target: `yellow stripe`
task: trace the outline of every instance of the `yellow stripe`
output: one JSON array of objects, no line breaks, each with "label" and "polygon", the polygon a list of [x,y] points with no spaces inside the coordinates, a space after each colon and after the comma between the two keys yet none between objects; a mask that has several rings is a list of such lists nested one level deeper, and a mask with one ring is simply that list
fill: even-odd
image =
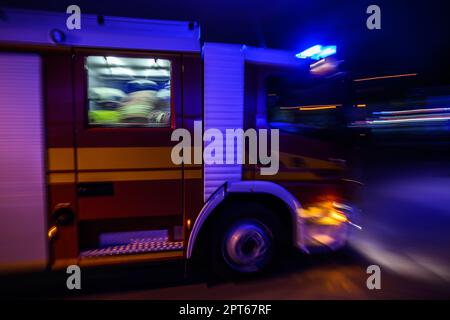
[{"label": "yellow stripe", "polygon": [[48,182],[51,184],[70,183],[74,183],[75,181],[75,174],[73,173],[50,173],[48,177]]},{"label": "yellow stripe", "polygon": [[48,168],[50,171],[63,170],[74,170],[75,167],[74,162],[74,148],[48,148]]},{"label": "yellow stripe", "polygon": [[[83,172],[78,174],[79,182],[90,182],[113,181],[136,181],[159,180],[174,180],[181,179],[181,171],[175,170],[160,170],[156,171],[130,171],[108,172]],[[75,173],[52,173],[48,175],[48,182],[51,184],[75,183]],[[202,170],[186,170],[184,177],[186,179],[202,179]]]},{"label": "yellow stripe", "polygon": [[[172,147],[128,147],[106,148],[99,147],[97,148],[77,148],[78,166],[78,170],[123,169],[149,169],[168,168],[179,167],[174,165],[171,159]],[[66,171],[75,169],[74,158],[74,148],[48,148],[48,167],[49,171]],[[202,164],[184,164],[188,168],[201,168]],[[196,148],[192,148],[191,152],[193,158],[193,153]]]},{"label": "yellow stripe", "polygon": [[[140,181],[163,180],[177,180],[182,178],[181,171],[177,170],[159,170],[155,171],[131,171],[109,172],[82,172],[78,174],[78,182],[89,182],[112,181]],[[202,170],[186,170],[184,177],[186,179],[202,179]]]},{"label": "yellow stripe", "polygon": [[82,172],[78,174],[78,182],[89,182],[112,181],[137,181],[160,180],[174,180],[181,179],[181,170],[160,170],[156,171],[132,171],[110,172]]},{"label": "yellow stripe", "polygon": [[[78,166],[78,170],[100,170],[133,169],[150,169],[177,168],[178,166],[173,164],[171,157],[171,147],[132,147],[102,148],[77,148]],[[49,171],[75,170],[74,159],[74,148],[49,148],[48,153]],[[341,169],[343,168],[334,162],[280,152],[280,160],[286,167],[293,168],[297,167],[296,158],[308,168],[315,169]],[[201,165],[184,165],[188,168],[193,167],[201,168]]]},{"label": "yellow stripe", "polygon": [[283,180],[284,181],[292,181],[313,180],[321,180],[321,178],[315,174],[311,172],[280,172],[275,175],[260,175],[258,174],[255,179],[258,180],[262,180],[279,181]]},{"label": "yellow stripe", "polygon": [[284,164],[287,168],[296,169],[294,168],[309,169],[329,169],[342,170],[343,166],[331,161],[328,161],[315,158],[306,157],[298,155],[280,152],[280,162]]},{"label": "yellow stripe", "polygon": [[78,148],[77,150],[78,170],[97,170],[120,169],[136,169],[140,168],[144,169],[155,168],[169,168],[178,167],[171,161],[171,147],[135,147],[129,148],[126,147],[122,148]]},{"label": "yellow stripe", "polygon": [[[78,148],[77,152],[78,170],[101,170],[146,169],[179,168],[179,170],[135,171],[122,171],[82,172],[78,172],[78,182],[121,181],[171,180],[181,179],[181,166],[174,165],[170,157],[172,148],[170,147],[130,147],[100,148]],[[49,148],[48,153],[49,171],[71,170],[75,170],[74,159],[74,148]],[[48,175],[49,184],[70,183],[75,183],[75,173],[58,173],[53,172]],[[202,179],[202,165],[186,165],[186,168],[196,169],[194,170],[185,170],[185,179]]]}]

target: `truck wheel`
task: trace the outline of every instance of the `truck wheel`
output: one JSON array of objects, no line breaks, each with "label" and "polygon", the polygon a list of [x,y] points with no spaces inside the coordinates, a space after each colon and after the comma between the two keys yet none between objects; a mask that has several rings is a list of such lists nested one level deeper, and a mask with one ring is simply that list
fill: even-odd
[{"label": "truck wheel", "polygon": [[216,271],[223,276],[230,277],[245,274],[257,274],[269,269],[277,259],[282,248],[283,242],[283,227],[273,212],[260,204],[256,203],[235,203],[221,210],[220,215],[215,224],[214,233],[213,251],[212,255]]}]

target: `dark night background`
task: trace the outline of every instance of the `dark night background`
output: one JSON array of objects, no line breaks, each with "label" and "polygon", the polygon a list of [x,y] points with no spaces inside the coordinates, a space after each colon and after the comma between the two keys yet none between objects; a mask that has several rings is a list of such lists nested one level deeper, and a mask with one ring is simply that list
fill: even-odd
[{"label": "dark night background", "polygon": [[[346,0],[342,1],[328,0],[309,1],[299,0],[258,1],[254,0],[204,1],[197,0],[191,1],[172,0],[160,1],[139,0],[119,1],[12,1],[6,0],[2,6],[57,11],[64,12],[68,5],[75,4],[80,6],[82,13],[155,19],[197,21],[201,24],[203,41],[238,43],[262,47],[279,48],[299,51],[317,43],[337,44],[339,57],[345,60],[349,69],[356,76],[367,76],[400,73],[419,73],[423,81],[442,84],[450,82],[449,78],[450,64],[448,57],[450,46],[449,36],[448,1],[364,0]],[[382,30],[367,30],[366,25],[366,9],[371,3],[381,7]]]}]

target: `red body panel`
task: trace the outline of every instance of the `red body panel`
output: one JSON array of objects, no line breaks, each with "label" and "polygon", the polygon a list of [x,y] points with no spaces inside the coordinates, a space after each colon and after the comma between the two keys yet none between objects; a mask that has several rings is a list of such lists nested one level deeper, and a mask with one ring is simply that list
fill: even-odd
[{"label": "red body panel", "polygon": [[[173,165],[168,157],[172,146],[177,142],[171,142],[171,134],[174,129],[184,127],[193,133],[194,121],[201,121],[203,110],[203,78],[202,61],[199,54],[174,54],[81,49],[75,51],[74,57],[70,51],[50,53],[43,51],[45,59],[45,75],[47,146],[53,162],[59,164],[49,168],[49,197],[50,209],[61,203],[69,203],[77,218],[72,225],[59,227],[57,236],[51,241],[53,264],[64,264],[65,259],[77,259],[81,249],[96,247],[100,233],[107,232],[158,229],[168,229],[171,236],[174,226],[187,226],[183,223],[191,218],[192,223],[203,205],[202,197],[203,193],[202,166],[198,165],[186,167]],[[137,57],[159,57],[171,60],[171,95],[172,121],[171,128],[111,128],[89,127],[87,119],[87,76],[84,66],[84,58],[88,55],[111,55]],[[103,183],[112,184],[113,193],[106,195],[79,195],[78,183],[88,184]],[[60,165],[61,154],[64,150],[64,155],[71,154],[71,165]],[[128,157],[143,154],[149,161]],[[114,158],[108,159],[108,152],[112,152]],[[186,229],[184,235],[186,240],[189,234]],[[61,181],[59,175],[68,175]],[[53,222],[51,218],[49,228]]]}]

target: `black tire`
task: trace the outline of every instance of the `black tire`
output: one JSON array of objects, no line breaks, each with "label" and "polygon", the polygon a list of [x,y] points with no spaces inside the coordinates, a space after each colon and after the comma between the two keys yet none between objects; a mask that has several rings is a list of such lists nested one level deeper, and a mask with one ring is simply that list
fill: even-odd
[{"label": "black tire", "polygon": [[254,202],[246,202],[239,201],[230,203],[221,208],[213,225],[211,253],[213,268],[216,274],[226,278],[233,278],[244,276],[260,274],[269,270],[279,261],[282,253],[288,242],[285,236],[288,234],[274,212],[261,204]]}]

